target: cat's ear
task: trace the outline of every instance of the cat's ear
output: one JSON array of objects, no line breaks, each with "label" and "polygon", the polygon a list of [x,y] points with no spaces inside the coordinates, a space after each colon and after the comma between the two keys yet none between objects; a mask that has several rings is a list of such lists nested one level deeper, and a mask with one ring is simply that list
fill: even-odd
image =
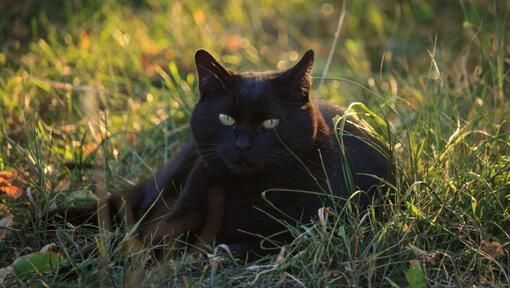
[{"label": "cat's ear", "polygon": [[310,101],[310,90],[312,86],[312,75],[311,75],[314,62],[314,50],[308,50],[297,64],[282,73],[278,78],[280,85],[290,88],[295,88],[297,93],[298,100],[306,102]]},{"label": "cat's ear", "polygon": [[220,64],[210,53],[203,49],[198,49],[195,54],[195,59],[199,82],[199,89],[202,97],[208,92],[212,92],[220,90],[227,90],[227,83],[231,75],[231,72]]}]

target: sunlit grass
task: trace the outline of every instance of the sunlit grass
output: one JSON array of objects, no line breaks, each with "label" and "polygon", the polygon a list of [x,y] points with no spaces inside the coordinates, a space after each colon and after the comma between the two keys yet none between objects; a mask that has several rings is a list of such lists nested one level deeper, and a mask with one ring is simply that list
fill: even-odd
[{"label": "sunlit grass", "polygon": [[24,278],[10,276],[5,283],[15,285],[72,283],[83,286],[140,283],[144,285],[217,286],[253,284],[262,287],[282,285],[309,286],[408,286],[407,272],[419,265],[429,286],[510,285],[510,206],[509,65],[508,4],[503,1],[401,1],[347,1],[347,14],[328,75],[314,95],[348,107],[353,102],[363,102],[369,110],[355,109],[391,146],[396,162],[397,184],[390,191],[389,203],[376,201],[383,212],[361,214],[353,208],[348,217],[336,217],[344,207],[331,210],[329,216],[306,226],[290,227],[298,239],[281,254],[256,265],[230,259],[221,247],[215,252],[224,256],[213,261],[183,259],[155,262],[149,249],[137,252],[129,248],[130,240],[120,231],[95,233],[92,229],[62,225],[54,227],[47,214],[51,208],[94,198],[95,180],[102,180],[110,193],[126,187],[151,174],[171,156],[189,133],[188,120],[197,95],[193,58],[196,48],[205,47],[230,67],[239,70],[283,69],[298,59],[301,52],[313,47],[318,55],[314,72],[316,86],[320,81],[342,5],[336,2],[236,1],[169,1],[147,0],[120,4],[114,1],[64,1],[63,7],[45,1],[9,2],[0,9],[0,110],[0,171],[18,172],[26,193],[17,200],[0,193],[0,218],[12,213],[15,224],[0,243],[0,267],[6,267],[21,255],[29,254],[54,241],[61,250],[66,263],[60,270]]}]

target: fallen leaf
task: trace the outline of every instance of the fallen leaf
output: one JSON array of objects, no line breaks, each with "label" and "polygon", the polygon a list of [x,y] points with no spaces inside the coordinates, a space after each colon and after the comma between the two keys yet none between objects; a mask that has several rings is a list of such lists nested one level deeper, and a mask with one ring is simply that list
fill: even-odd
[{"label": "fallen leaf", "polygon": [[208,261],[210,266],[213,271],[218,271],[223,265],[223,258],[220,256],[209,254],[207,254]]},{"label": "fallen leaf", "polygon": [[332,279],[337,278],[341,276],[342,276],[342,272],[338,270],[329,270],[331,271],[326,271],[326,273],[325,274],[327,279]]},{"label": "fallen leaf", "polygon": [[71,181],[70,179],[66,177],[58,182],[56,187],[55,188],[56,191],[60,191],[67,190],[69,189],[71,185]]},{"label": "fallen leaf", "polygon": [[55,243],[50,243],[42,248],[39,252],[28,254],[24,256],[19,257],[18,251],[16,252],[17,258],[12,264],[12,265],[4,268],[0,268],[0,284],[2,284],[6,278],[10,275],[14,273],[18,276],[25,276],[35,272],[39,273],[50,272],[54,270],[60,266],[61,262],[61,255],[58,251],[57,247]]},{"label": "fallen leaf", "polygon": [[201,10],[196,10],[195,12],[194,10],[193,17],[194,19],[197,24],[202,24],[205,20],[205,13]]},{"label": "fallen leaf", "polygon": [[275,264],[279,265],[280,264],[284,262],[286,257],[285,258],[286,252],[285,246],[282,246],[278,255],[276,259]]},{"label": "fallen leaf", "polygon": [[10,266],[5,268],[0,268],[0,284],[4,283],[3,282],[7,277],[8,276],[12,274],[14,270],[14,269]]},{"label": "fallen leaf", "polygon": [[418,247],[411,244],[408,244],[407,249],[411,251],[412,252],[417,256],[425,256],[429,253],[428,252],[419,248]]},{"label": "fallen leaf", "polygon": [[231,52],[235,52],[239,50],[241,46],[241,38],[237,35],[233,35],[229,37],[227,43],[227,49]]},{"label": "fallen leaf", "polygon": [[10,228],[13,224],[13,219],[12,215],[8,214],[6,216],[0,219],[0,240],[2,240],[6,237],[8,233],[11,229]]},{"label": "fallen leaf", "polygon": [[80,49],[87,50],[90,46],[90,38],[88,33],[86,30],[82,30],[81,32],[80,30]]},{"label": "fallen leaf", "polygon": [[325,233],[327,232],[328,220],[329,215],[333,215],[332,211],[330,207],[322,207],[318,209],[318,215],[320,224],[322,228],[322,232]]},{"label": "fallen leaf", "polygon": [[405,276],[409,284],[409,286],[407,287],[414,288],[426,288],[425,276],[418,260],[413,260],[410,262],[410,266],[408,270],[405,274]]},{"label": "fallen leaf", "polygon": [[51,243],[46,245],[38,252],[46,253],[45,252],[53,251],[51,252],[58,252],[57,245],[55,243]]},{"label": "fallen leaf", "polygon": [[23,191],[22,186],[24,182],[21,177],[17,172],[13,172],[3,171],[4,172],[0,172],[0,192],[4,193],[9,197],[13,199],[17,199],[18,197],[22,195]]},{"label": "fallen leaf", "polygon": [[61,257],[60,253],[52,251],[45,252],[37,252],[26,255],[19,258],[15,260],[11,266],[12,266],[17,276],[25,276],[35,272],[40,273],[50,272],[54,270],[60,266],[61,261]]},{"label": "fallen leaf", "polygon": [[98,144],[96,143],[87,143],[82,145],[82,152],[84,156],[86,156],[92,153],[98,149]]},{"label": "fallen leaf", "polygon": [[440,255],[438,253],[434,252],[429,252],[421,249],[416,246],[412,245],[413,244],[408,244],[408,246],[406,248],[410,251],[416,256],[421,257],[419,258],[430,262],[434,262],[438,259]]},{"label": "fallen leaf", "polygon": [[505,252],[501,244],[497,241],[487,241],[483,240],[481,243],[481,247],[482,251],[483,251],[491,256],[496,259],[503,257],[505,254]]}]

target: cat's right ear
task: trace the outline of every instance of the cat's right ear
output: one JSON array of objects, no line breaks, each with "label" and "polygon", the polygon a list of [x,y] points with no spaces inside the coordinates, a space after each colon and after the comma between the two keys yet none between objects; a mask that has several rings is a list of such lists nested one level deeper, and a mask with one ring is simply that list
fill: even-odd
[{"label": "cat's right ear", "polygon": [[208,93],[216,92],[222,90],[226,91],[229,89],[227,87],[228,81],[231,75],[231,72],[220,64],[210,53],[203,49],[198,49],[195,55],[195,59],[197,70],[199,82],[199,88],[201,96],[202,97]]}]

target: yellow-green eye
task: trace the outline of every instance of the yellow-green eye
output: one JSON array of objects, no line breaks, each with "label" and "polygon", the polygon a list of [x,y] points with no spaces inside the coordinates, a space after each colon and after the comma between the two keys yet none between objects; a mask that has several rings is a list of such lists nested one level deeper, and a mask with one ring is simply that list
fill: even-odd
[{"label": "yellow-green eye", "polygon": [[230,126],[234,124],[235,122],[235,121],[231,116],[224,114],[220,113],[219,115],[219,119],[222,124],[226,126]]},{"label": "yellow-green eye", "polygon": [[267,129],[271,129],[275,127],[279,124],[279,119],[275,118],[271,118],[273,119],[267,119],[262,122],[262,126]]}]

